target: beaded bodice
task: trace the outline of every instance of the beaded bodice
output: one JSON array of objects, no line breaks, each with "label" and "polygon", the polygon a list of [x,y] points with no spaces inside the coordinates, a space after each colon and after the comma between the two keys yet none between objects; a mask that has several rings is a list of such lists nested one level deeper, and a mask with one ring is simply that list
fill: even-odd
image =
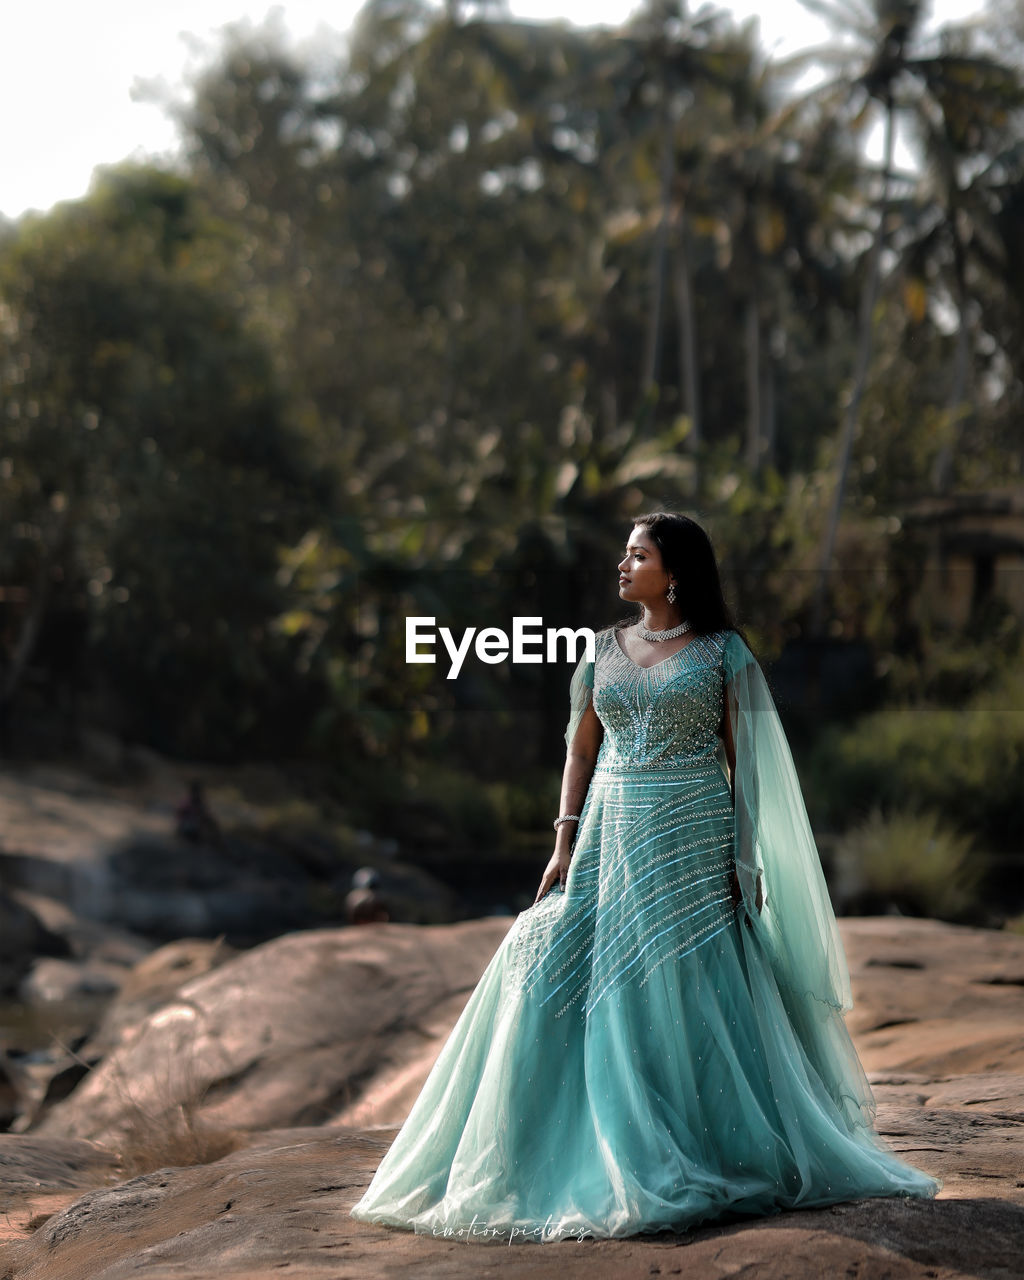
[{"label": "beaded bodice", "polygon": [[594,708],[605,729],[596,768],[669,769],[714,761],[719,748],[718,728],[722,717],[724,676],[721,656],[729,631],[696,636],[681,649],[650,667],[637,666],[624,652],[611,629],[596,636],[593,695]]}]

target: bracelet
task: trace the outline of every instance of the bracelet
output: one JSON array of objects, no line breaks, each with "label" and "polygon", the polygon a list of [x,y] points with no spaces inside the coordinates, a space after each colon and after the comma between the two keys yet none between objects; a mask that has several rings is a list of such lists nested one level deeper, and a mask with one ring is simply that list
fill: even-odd
[{"label": "bracelet", "polygon": [[554,821],[553,826],[556,831],[561,824],[567,822],[580,822],[580,816],[567,814],[560,817]]}]

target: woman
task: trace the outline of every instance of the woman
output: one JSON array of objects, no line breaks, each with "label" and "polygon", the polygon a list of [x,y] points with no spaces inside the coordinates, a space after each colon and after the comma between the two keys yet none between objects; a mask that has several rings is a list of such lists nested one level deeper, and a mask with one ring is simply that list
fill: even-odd
[{"label": "woman", "polygon": [[401,1130],[352,1215],[361,1219],[459,1239],[545,1241],[675,1230],[732,1214],[762,1214],[873,1196],[934,1196],[940,1183],[898,1159],[873,1130],[873,1099],[841,1015],[851,1004],[847,968],[788,745],[760,667],[729,617],[710,540],[698,524],[679,514],[637,516],[619,571],[619,597],[640,607],[639,621],[598,633],[594,663],[580,662],[570,684],[571,713],[555,846],[532,906],[518,916],[471,996]]}]

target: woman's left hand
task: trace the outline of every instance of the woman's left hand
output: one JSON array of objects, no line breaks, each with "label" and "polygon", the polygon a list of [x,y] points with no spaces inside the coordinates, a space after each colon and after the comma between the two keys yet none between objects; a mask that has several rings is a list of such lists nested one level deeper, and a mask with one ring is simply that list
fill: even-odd
[{"label": "woman's left hand", "polygon": [[572,854],[570,849],[556,847],[544,871],[533,905],[537,904],[549,891],[556,881],[560,883],[560,887],[564,892]]},{"label": "woman's left hand", "polygon": [[[739,907],[743,900],[743,896],[736,869],[734,867],[730,874],[730,880],[731,898],[734,909]],[[762,880],[762,873],[758,871],[756,880],[755,897],[755,905],[757,912],[761,913],[764,902]]]}]

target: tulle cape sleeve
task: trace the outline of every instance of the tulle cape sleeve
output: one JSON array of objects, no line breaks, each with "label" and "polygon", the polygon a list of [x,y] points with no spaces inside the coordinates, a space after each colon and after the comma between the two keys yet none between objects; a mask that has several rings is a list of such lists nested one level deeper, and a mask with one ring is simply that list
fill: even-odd
[{"label": "tulle cape sleeve", "polygon": [[[745,913],[769,956],[779,987],[845,1012],[853,1006],[848,968],[788,741],[761,667],[738,633],[731,631],[722,656],[735,748],[735,860]],[[757,908],[758,876],[761,881],[762,906]]]},{"label": "tulle cape sleeve", "polygon": [[594,661],[587,661],[585,654],[576,667],[570,682],[570,713],[565,738],[567,748],[571,746],[584,714],[592,700],[594,681]]},{"label": "tulle cape sleeve", "polygon": [[789,745],[763,672],[741,637],[732,631],[723,650],[725,685],[734,737],[735,863],[742,896],[740,911],[750,928],[743,930],[749,946],[768,962],[794,1032],[815,1070],[850,1125],[878,1145],[884,1145],[874,1132],[875,1101],[842,1015],[853,1006],[848,967]]}]

